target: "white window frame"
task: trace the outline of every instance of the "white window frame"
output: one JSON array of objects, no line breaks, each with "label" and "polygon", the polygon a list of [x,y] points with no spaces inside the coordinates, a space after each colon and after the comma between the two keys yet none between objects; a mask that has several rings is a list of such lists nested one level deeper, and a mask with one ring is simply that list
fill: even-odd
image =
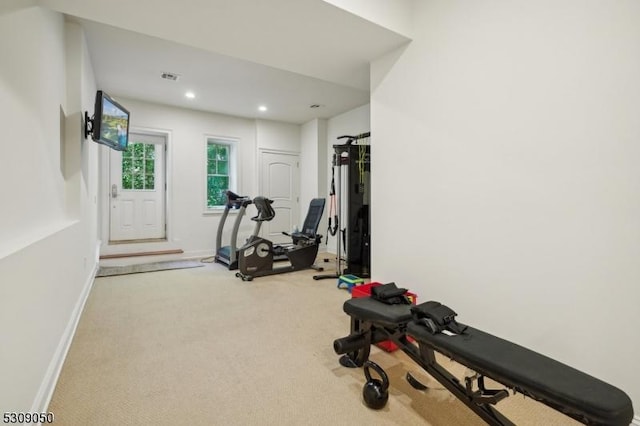
[{"label": "white window frame", "polygon": [[239,157],[239,139],[230,137],[210,135],[205,135],[204,142],[204,183],[203,200],[204,210],[205,214],[210,213],[219,213],[224,209],[224,205],[212,207],[208,206],[208,146],[210,143],[227,145],[229,148],[229,160],[228,169],[229,181],[229,190],[238,193],[239,189],[240,164]]}]

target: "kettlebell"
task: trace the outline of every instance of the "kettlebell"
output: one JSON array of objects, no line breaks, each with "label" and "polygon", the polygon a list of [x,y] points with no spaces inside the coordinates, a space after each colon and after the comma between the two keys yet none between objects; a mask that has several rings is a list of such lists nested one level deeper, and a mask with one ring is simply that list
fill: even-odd
[{"label": "kettlebell", "polygon": [[[363,388],[363,398],[365,403],[369,408],[378,410],[384,407],[388,401],[389,393],[388,395],[389,380],[387,375],[381,367],[372,361],[366,361],[363,365],[366,382]],[[379,375],[381,380],[371,378],[370,368],[372,369]]]}]

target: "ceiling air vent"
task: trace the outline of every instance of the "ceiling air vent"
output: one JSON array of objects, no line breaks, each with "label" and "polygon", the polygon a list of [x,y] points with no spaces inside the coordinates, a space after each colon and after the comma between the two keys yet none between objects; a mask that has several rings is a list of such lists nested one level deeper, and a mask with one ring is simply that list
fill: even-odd
[{"label": "ceiling air vent", "polygon": [[168,80],[173,81],[177,81],[179,77],[179,74],[167,72],[163,72],[161,75],[162,78]]}]

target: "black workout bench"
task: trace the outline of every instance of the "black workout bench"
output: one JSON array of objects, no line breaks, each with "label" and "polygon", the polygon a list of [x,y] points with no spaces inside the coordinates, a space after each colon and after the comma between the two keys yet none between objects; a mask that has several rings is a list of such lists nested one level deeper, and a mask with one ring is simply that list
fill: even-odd
[{"label": "black workout bench", "polygon": [[[464,330],[461,334],[449,333],[447,329],[433,330],[433,323],[417,315],[420,307],[438,302],[429,302],[416,306],[404,304],[387,304],[369,297],[347,300],[342,308],[352,318],[350,335],[334,341],[334,349],[338,355],[345,354],[341,359],[341,365],[360,367],[368,360],[371,345],[386,340],[391,340],[415,362],[490,425],[515,425],[499,411],[494,406],[509,395],[509,389],[532,398],[582,423],[590,425],[630,425],[634,414],[631,400],[622,390],[562,363],[513,343],[471,327],[454,322],[455,313],[448,318],[455,323],[457,331]],[[435,351],[474,371],[475,375],[465,378],[463,383],[436,361]],[[507,387],[499,390],[486,389],[484,381],[485,376]],[[416,341],[410,342],[409,335]]]}]

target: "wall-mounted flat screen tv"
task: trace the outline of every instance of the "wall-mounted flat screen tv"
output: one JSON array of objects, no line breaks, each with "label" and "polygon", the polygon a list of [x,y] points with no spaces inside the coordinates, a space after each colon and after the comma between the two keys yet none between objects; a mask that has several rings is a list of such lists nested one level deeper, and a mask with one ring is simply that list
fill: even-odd
[{"label": "wall-mounted flat screen tv", "polygon": [[129,111],[103,91],[99,90],[96,95],[94,115],[92,122],[92,139],[96,142],[103,144],[115,150],[123,151],[127,149],[129,133],[129,122],[130,116]]}]

